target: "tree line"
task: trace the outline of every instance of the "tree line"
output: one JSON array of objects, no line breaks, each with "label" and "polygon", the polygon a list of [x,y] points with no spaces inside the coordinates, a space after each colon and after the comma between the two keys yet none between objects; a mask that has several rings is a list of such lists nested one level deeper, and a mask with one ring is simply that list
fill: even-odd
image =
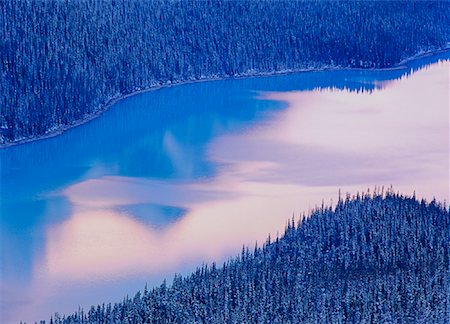
[{"label": "tree line", "polygon": [[139,292],[133,297],[126,297],[119,303],[94,306],[85,311],[81,309],[72,315],[54,315],[49,323],[345,323],[447,323],[450,316],[449,250],[450,212],[449,208],[433,200],[429,203],[394,193],[390,190],[386,193],[365,193],[339,200],[335,208],[321,206],[297,224],[293,220],[289,222],[283,236],[274,240],[269,239],[262,247],[243,248],[241,255],[226,262],[220,267],[215,264],[200,267],[187,277],[176,276],[170,285],[164,282],[161,286]]},{"label": "tree line", "polygon": [[142,89],[189,80],[318,68],[327,66],[376,68],[392,66],[404,59],[422,52],[446,47],[450,38],[450,7],[446,1],[360,1],[238,1],[216,0],[203,1],[145,0],[1,0],[0,5],[0,144],[38,136],[51,132],[98,112],[110,100]]}]

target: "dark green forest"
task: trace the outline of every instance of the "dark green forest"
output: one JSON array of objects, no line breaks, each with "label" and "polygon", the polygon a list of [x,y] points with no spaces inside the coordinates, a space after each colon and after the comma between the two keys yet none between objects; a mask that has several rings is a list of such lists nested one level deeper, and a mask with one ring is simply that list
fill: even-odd
[{"label": "dark green forest", "polygon": [[41,136],[58,130],[101,111],[110,100],[144,89],[191,80],[229,77],[331,67],[379,68],[392,66],[411,56],[447,47],[450,37],[450,7],[447,1],[237,1],[213,0],[209,1],[133,0],[0,0],[0,144]]},{"label": "dark green forest", "polygon": [[450,306],[449,256],[450,214],[449,208],[434,201],[429,202],[419,201],[414,197],[406,197],[389,191],[386,195],[368,193],[339,200],[335,208],[321,206],[297,224],[293,220],[289,223],[283,236],[253,249],[243,248],[241,255],[228,261],[220,267],[214,264],[203,266],[187,277],[176,276],[171,284],[164,283],[156,288],[144,290],[115,304],[100,305],[87,310],[64,316],[55,314],[49,323],[448,323]]}]

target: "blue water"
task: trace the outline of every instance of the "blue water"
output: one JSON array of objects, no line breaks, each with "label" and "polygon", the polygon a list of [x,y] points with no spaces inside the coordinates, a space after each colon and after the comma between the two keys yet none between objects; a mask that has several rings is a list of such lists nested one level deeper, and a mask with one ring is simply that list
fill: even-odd
[{"label": "blue water", "polygon": [[[154,270],[134,271],[113,263],[109,268],[107,260],[100,264],[88,260],[74,275],[63,264],[67,259],[58,252],[60,242],[69,242],[62,251],[71,251],[70,246],[77,243],[91,213],[100,219],[109,219],[115,214],[122,223],[112,224],[111,231],[118,231],[130,219],[129,227],[146,236],[150,230],[152,236],[127,243],[126,254],[137,244],[148,244],[163,235],[162,242],[174,242],[186,231],[184,227],[191,212],[199,205],[224,199],[224,204],[237,198],[250,182],[228,187],[215,180],[232,168],[232,160],[251,161],[248,154],[260,144],[264,154],[264,143],[252,142],[245,147],[246,138],[288,110],[289,103],[263,96],[269,92],[302,91],[306,93],[322,93],[338,91],[369,96],[371,92],[389,88],[387,81],[414,79],[415,71],[431,68],[440,60],[450,58],[449,52],[411,62],[398,69],[379,71],[347,70],[298,73],[287,75],[193,83],[143,93],[121,100],[98,118],[55,137],[6,148],[0,150],[1,168],[1,301],[2,323],[48,318],[55,311],[70,312],[94,302],[120,300],[125,293],[132,294],[147,282],[154,284],[164,277],[171,278],[174,272],[186,272],[202,262],[221,261],[239,251],[246,229],[238,228],[242,235],[208,243],[218,247],[212,252],[202,252],[202,242],[191,247],[193,258],[188,255],[179,262],[165,259],[163,245],[160,257],[156,252],[141,256],[166,265]],[[327,185],[324,191],[316,190],[321,183],[304,180],[318,196],[336,192],[349,179],[346,175]],[[313,148],[309,148],[297,157],[290,156],[286,163],[297,166],[303,162],[320,166],[314,158]],[[286,174],[266,171],[264,163],[275,160],[261,159],[264,181],[275,183],[286,183]],[[102,276],[89,275],[89,261],[95,267],[101,267]],[[258,233],[248,233],[249,240],[265,237],[268,232],[264,228]],[[211,226],[229,226],[230,219],[216,218]],[[228,159],[214,159],[213,148],[225,154],[230,147]],[[289,215],[282,213],[274,221],[281,229]],[[129,198],[117,202],[123,193],[109,194],[110,190],[125,190]],[[196,220],[187,227],[197,226],[192,233],[207,231]],[[270,145],[271,155],[288,156]],[[387,176],[382,185],[395,184],[395,177]],[[352,181],[362,189],[374,182]],[[85,252],[78,250],[73,253],[81,261]],[[305,171],[304,178],[298,174],[294,177],[300,181],[312,173]],[[247,210],[242,210],[239,217],[247,218]],[[227,145],[221,146],[216,143],[225,138]],[[252,187],[260,179],[252,175]],[[168,248],[176,256],[177,246]],[[111,240],[121,239],[119,231]],[[283,206],[296,211],[298,206]],[[127,183],[116,188],[118,181]],[[235,177],[249,173],[244,170]],[[207,186],[215,182],[214,190]],[[100,240],[107,239],[107,232]]]}]

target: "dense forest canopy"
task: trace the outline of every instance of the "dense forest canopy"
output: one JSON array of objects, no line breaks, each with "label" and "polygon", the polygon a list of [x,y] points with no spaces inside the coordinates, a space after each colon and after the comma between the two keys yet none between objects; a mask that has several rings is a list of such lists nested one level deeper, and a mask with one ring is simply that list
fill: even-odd
[{"label": "dense forest canopy", "polygon": [[447,1],[362,1],[358,2],[296,1],[248,1],[90,0],[0,0],[0,51],[1,85],[0,144],[42,135],[97,113],[110,99],[154,86],[196,79],[237,76],[325,67],[388,67],[419,53],[446,47],[450,38],[450,7]]},{"label": "dense forest canopy", "polygon": [[122,302],[99,306],[67,316],[55,315],[49,323],[345,323],[448,323],[450,307],[449,254],[450,213],[448,208],[434,201],[428,203],[389,192],[385,196],[378,194],[365,194],[339,201],[334,209],[322,206],[298,224],[290,222],[283,237],[251,250],[244,248],[240,256],[230,260],[221,267],[214,265],[202,267],[187,277],[176,276],[171,285],[164,283],[159,287],[138,292],[133,298],[126,297]]}]

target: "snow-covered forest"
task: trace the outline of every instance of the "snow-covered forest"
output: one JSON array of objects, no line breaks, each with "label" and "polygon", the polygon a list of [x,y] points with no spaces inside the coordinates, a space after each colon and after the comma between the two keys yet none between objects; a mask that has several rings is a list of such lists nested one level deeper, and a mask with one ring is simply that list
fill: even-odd
[{"label": "snow-covered forest", "polygon": [[416,54],[445,47],[450,39],[450,7],[447,1],[314,2],[310,1],[222,1],[74,0],[0,0],[0,109],[0,144],[43,135],[100,111],[110,99],[154,86],[194,79],[246,75],[331,66],[350,67],[388,67]]},{"label": "snow-covered forest", "polygon": [[435,201],[429,203],[389,192],[385,195],[379,194],[364,194],[339,200],[335,209],[321,206],[297,224],[292,220],[281,238],[267,241],[262,247],[244,248],[240,256],[230,260],[220,267],[214,264],[202,267],[187,277],[176,276],[171,285],[164,283],[159,287],[138,292],[133,298],[126,297],[121,303],[99,306],[67,316],[54,315],[49,323],[288,323],[448,323],[450,306],[449,257],[450,214],[448,208]]}]

